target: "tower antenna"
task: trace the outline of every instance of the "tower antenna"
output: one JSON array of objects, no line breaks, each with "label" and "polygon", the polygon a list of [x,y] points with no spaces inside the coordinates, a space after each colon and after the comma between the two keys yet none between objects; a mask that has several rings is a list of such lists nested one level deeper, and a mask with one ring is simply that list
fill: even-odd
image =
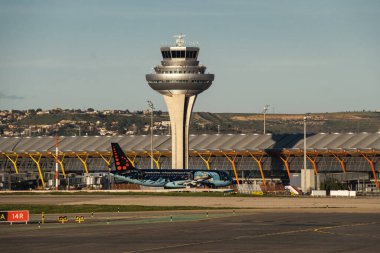
[{"label": "tower antenna", "polygon": [[183,47],[185,44],[184,38],[187,36],[181,33],[180,35],[174,35],[173,37],[177,38],[176,39],[176,46],[179,47]]}]

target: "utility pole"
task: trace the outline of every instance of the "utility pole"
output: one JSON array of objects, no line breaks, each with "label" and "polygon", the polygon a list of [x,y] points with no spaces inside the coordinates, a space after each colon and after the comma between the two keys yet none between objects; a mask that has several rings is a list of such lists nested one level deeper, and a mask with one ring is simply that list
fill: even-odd
[{"label": "utility pole", "polygon": [[265,105],[263,109],[264,123],[263,130],[263,134],[266,134],[266,113],[268,110],[270,105],[266,104],[268,105]]},{"label": "utility pole", "polygon": [[306,193],[309,189],[310,185],[308,183],[309,180],[306,178],[309,176],[307,172],[307,120],[310,116],[310,113],[306,113],[303,119],[304,121],[304,137],[303,154],[304,158],[303,165],[303,173],[300,174],[302,175],[301,180],[304,182],[301,182],[301,187],[303,192]]},{"label": "utility pole", "polygon": [[151,138],[151,167],[153,170],[153,117],[154,109],[155,109],[153,104],[149,99],[147,102],[149,107],[151,110],[151,123],[150,128],[151,132],[150,130]]},{"label": "utility pole", "polygon": [[56,150],[55,155],[55,190],[58,191],[59,180],[58,167],[58,136],[56,133],[55,140],[55,152]]}]

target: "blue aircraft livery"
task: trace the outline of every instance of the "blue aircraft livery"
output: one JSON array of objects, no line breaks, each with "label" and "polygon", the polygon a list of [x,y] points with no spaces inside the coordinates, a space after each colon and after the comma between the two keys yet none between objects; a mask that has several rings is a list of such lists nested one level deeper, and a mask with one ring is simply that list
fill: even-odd
[{"label": "blue aircraft livery", "polygon": [[224,171],[210,170],[201,170],[187,169],[183,170],[163,169],[138,169],[133,166],[120,147],[118,143],[111,143],[111,144],[115,167],[115,171],[112,173],[116,182],[126,182],[145,186],[170,188],[174,189],[192,187],[207,186],[211,188],[225,187],[233,184],[233,181],[229,175]]}]

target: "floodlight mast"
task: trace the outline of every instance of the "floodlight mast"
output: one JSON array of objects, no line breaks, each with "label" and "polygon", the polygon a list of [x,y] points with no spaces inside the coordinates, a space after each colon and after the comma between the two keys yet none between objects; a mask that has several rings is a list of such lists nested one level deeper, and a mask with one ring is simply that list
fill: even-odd
[{"label": "floodlight mast", "polygon": [[58,164],[58,144],[59,138],[58,140],[58,136],[56,133],[55,138],[55,190],[58,191],[59,181]]},{"label": "floodlight mast", "polygon": [[303,118],[304,124],[304,132],[303,158],[303,173],[301,173],[302,177],[301,178],[301,184],[302,192],[306,193],[307,192],[310,190],[310,184],[308,179],[307,181],[307,177],[308,175],[306,171],[307,171],[307,119],[309,119],[311,114],[310,113],[306,113]]},{"label": "floodlight mast", "polygon": [[266,134],[266,113],[268,110],[270,105],[268,104],[266,105],[265,105],[263,109],[264,123],[263,130],[263,134]]},{"label": "floodlight mast", "polygon": [[153,118],[154,108],[155,110],[153,103],[149,100],[147,101],[148,105],[148,106],[151,110],[151,120],[150,129],[151,141],[151,145],[150,149],[151,153],[151,168],[153,168]]}]

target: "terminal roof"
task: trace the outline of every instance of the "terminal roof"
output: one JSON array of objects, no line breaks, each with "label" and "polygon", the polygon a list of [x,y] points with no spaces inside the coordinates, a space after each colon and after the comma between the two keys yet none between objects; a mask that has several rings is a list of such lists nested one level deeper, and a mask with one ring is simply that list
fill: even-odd
[{"label": "terminal roof", "polygon": [[[189,142],[189,150],[192,152],[228,152],[233,151],[240,152],[253,151],[270,152],[303,150],[303,134],[228,134],[226,135],[217,134],[213,135],[190,135]],[[135,136],[85,136],[59,137],[59,150],[66,153],[97,152],[111,152],[110,142],[117,142],[127,152],[150,152],[150,135],[137,135]],[[358,150],[369,150],[380,151],[380,133],[329,133],[307,134],[307,149],[317,151],[343,151],[348,152]],[[0,137],[0,153],[22,153],[55,152],[55,141],[54,137]],[[171,136],[165,135],[155,135],[153,139],[153,147],[155,151],[166,152],[171,151]]]}]

